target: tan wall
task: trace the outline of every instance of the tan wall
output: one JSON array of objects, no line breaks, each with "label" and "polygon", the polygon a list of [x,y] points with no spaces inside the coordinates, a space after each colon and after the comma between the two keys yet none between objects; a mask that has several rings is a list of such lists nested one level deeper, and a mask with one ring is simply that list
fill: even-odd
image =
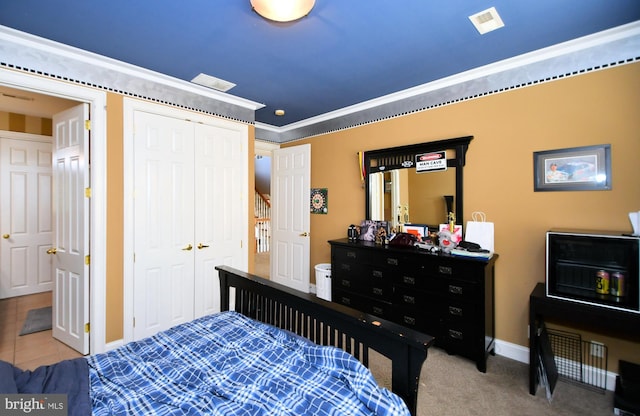
[{"label": "tan wall", "polygon": [[[498,339],[527,347],[528,297],[535,284],[545,280],[544,259],[545,231],[554,227],[566,227],[631,231],[628,212],[640,210],[640,140],[637,135],[640,130],[640,63],[635,63],[459,103],[373,124],[290,143],[283,147],[308,143],[312,145],[311,188],[328,188],[328,215],[311,215],[311,275],[314,276],[313,265],[330,261],[330,248],[326,240],[346,237],[346,227],[363,219],[365,193],[359,176],[356,152],[470,135],[475,136],[468,149],[464,178],[465,223],[473,211],[485,211],[488,220],[495,222],[495,250],[500,256],[496,265],[496,334]],[[533,152],[537,151],[611,143],[613,190],[577,192],[533,192]],[[618,358],[640,363],[640,344],[612,339],[599,335],[585,334],[585,339],[600,340],[610,347],[610,369],[616,371]]]},{"label": "tan wall", "polygon": [[124,268],[123,248],[124,234],[124,187],[123,140],[124,132],[123,109],[123,96],[108,92],[107,99],[108,116],[107,121],[107,210],[106,214],[107,226],[106,247],[107,251],[106,258],[106,319],[105,340],[109,343],[123,338],[124,292],[123,272]]},{"label": "tan wall", "polygon": [[32,134],[43,135],[52,136],[52,119],[30,116],[19,114],[0,111],[0,130],[11,131]]}]

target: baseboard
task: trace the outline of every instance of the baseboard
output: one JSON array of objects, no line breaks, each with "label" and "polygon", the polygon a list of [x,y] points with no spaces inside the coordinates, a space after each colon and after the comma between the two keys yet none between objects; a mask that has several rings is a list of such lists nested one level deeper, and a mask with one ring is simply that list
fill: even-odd
[{"label": "baseboard", "polygon": [[121,339],[105,344],[105,347],[104,352],[106,352],[112,350],[121,346],[125,344],[123,339]]},{"label": "baseboard", "polygon": [[[521,362],[525,364],[529,364],[529,348],[516,344],[500,340],[495,340],[495,354]],[[606,390],[615,391],[615,382],[617,374],[609,371],[606,371]],[[595,371],[602,371],[600,370],[592,370]]]}]

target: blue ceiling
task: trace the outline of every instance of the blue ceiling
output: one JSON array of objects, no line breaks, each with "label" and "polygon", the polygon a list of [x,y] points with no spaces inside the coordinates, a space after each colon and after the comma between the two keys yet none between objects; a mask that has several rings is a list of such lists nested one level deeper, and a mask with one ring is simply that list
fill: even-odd
[{"label": "blue ceiling", "polygon": [[[265,20],[252,11],[249,0],[110,0],[106,1],[68,0],[0,0],[0,24],[12,28],[188,81],[202,72],[237,84],[229,94],[264,104],[256,113],[256,121],[278,127],[284,126],[468,70],[624,24],[640,20],[640,0],[443,0],[318,0],[308,16],[294,23],[278,24]],[[505,23],[505,27],[481,36],[467,17],[494,6]],[[283,118],[274,115],[275,109],[285,109]]]}]

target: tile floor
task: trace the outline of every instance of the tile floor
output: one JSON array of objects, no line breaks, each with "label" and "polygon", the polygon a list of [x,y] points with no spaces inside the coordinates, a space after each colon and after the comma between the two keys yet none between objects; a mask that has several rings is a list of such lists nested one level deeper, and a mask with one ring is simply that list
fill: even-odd
[{"label": "tile floor", "polygon": [[42,293],[6,299],[0,299],[0,359],[11,363],[24,370],[32,370],[42,365],[48,365],[62,360],[79,357],[81,354],[53,338],[51,330],[20,336],[19,333],[29,310],[51,305],[52,299],[51,291]]}]

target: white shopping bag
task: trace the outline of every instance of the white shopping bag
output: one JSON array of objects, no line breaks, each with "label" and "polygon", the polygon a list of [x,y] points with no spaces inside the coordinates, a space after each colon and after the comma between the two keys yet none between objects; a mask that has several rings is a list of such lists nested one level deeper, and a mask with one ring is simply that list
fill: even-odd
[{"label": "white shopping bag", "polygon": [[472,212],[472,221],[468,221],[466,227],[465,241],[473,242],[479,244],[481,248],[494,252],[494,223],[486,221],[486,215],[482,212]]}]

